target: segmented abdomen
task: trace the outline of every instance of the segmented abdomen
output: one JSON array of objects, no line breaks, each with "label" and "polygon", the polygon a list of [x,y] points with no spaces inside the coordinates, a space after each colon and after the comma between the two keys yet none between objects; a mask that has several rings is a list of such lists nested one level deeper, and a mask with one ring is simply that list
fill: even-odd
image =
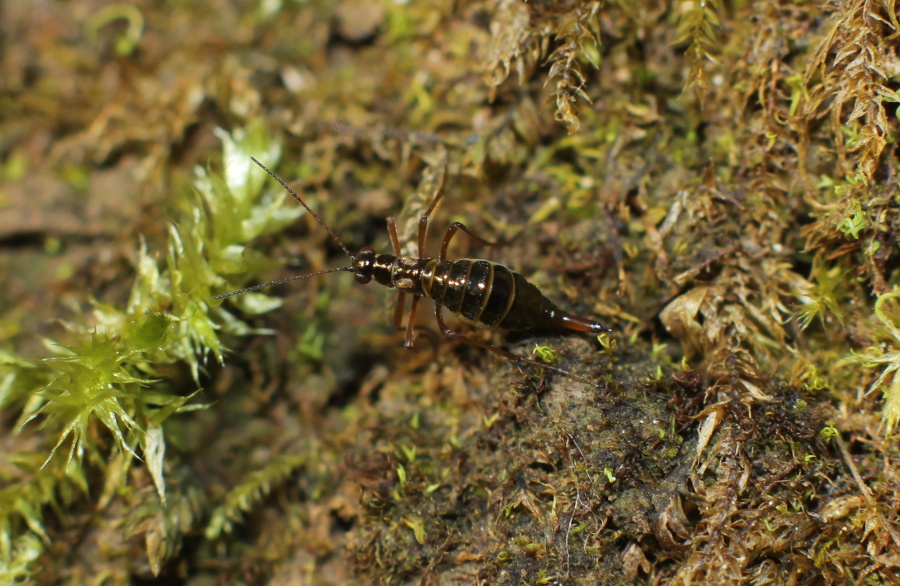
[{"label": "segmented abdomen", "polygon": [[422,287],[425,294],[458,316],[462,321],[478,326],[517,330],[526,330],[544,321],[545,313],[556,309],[554,305],[541,294],[538,289],[519,274],[502,265],[483,260],[463,259],[454,261],[434,262],[433,273],[423,280]]}]

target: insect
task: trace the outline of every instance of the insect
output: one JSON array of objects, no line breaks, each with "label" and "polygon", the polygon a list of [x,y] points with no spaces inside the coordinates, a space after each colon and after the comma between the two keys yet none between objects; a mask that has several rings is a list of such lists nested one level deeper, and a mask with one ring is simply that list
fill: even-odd
[{"label": "insect", "polygon": [[429,217],[443,196],[443,190],[439,190],[418,223],[418,257],[402,255],[394,217],[386,218],[393,254],[382,254],[367,246],[354,255],[318,214],[314,211],[277,175],[253,157],[255,163],[282,185],[329,234],[351,260],[351,265],[302,275],[293,276],[217,296],[212,299],[221,299],[291,281],[336,272],[354,272],[357,283],[366,284],[372,281],[399,291],[399,298],[394,320],[397,328],[401,329],[406,294],[413,295],[405,333],[405,347],[413,348],[415,315],[418,302],[426,296],[434,301],[436,322],[445,336],[494,352],[510,360],[552,370],[589,384],[587,379],[559,368],[519,356],[501,348],[468,337],[449,328],[443,317],[444,308],[465,323],[479,327],[523,331],[552,328],[599,334],[613,331],[602,324],[567,313],[561,310],[520,274],[502,265],[485,260],[475,259],[447,260],[447,252],[452,239],[461,230],[478,243],[489,246],[494,244],[477,235],[460,222],[451,223],[442,240],[438,258],[423,257]]}]

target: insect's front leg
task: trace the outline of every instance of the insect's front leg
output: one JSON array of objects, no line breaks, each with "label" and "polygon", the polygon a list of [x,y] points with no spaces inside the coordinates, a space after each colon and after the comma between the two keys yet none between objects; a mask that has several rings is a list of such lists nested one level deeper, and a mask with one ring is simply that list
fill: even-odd
[{"label": "insect's front leg", "polygon": [[[419,299],[418,296],[413,296],[409,315],[406,326],[406,331],[404,345],[407,349],[413,348],[414,338],[414,323],[416,310]],[[387,217],[387,223],[388,231],[394,253],[397,257],[401,256],[401,251],[395,218],[393,217]],[[394,321],[395,328],[399,330],[403,329],[403,312],[405,305],[405,292],[398,290],[398,302],[395,310]],[[422,228],[420,225],[420,249],[422,238]],[[423,220],[428,220],[423,215]]]}]

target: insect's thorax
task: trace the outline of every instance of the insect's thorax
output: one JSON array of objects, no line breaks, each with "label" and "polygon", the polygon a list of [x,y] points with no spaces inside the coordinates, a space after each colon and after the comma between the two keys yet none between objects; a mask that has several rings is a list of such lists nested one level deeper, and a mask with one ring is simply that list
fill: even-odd
[{"label": "insect's thorax", "polygon": [[372,269],[372,276],[378,283],[391,288],[395,288],[419,296],[428,296],[431,282],[437,262],[435,259],[403,256],[397,256],[390,254],[378,254],[375,258]]}]

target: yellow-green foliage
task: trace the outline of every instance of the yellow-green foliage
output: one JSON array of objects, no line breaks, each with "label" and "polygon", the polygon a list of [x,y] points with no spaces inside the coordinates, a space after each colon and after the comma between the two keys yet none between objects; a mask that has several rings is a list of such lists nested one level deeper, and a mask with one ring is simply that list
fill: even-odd
[{"label": "yellow-green foliage", "polygon": [[797,317],[800,327],[805,330],[818,317],[825,324],[827,315],[831,315],[837,319],[839,323],[843,323],[845,315],[845,306],[843,302],[846,295],[847,272],[838,266],[827,269],[820,263],[813,271],[810,285],[804,294],[797,295],[803,305],[797,311]]},{"label": "yellow-green foliage", "polygon": [[304,463],[306,456],[287,456],[277,458],[262,469],[252,471],[242,483],[232,488],[222,503],[212,514],[205,531],[206,537],[211,540],[219,538],[221,534],[231,532],[234,522],[239,522],[245,513],[257,504],[269,491],[274,484],[283,480]]},{"label": "yellow-green foliage", "polygon": [[74,457],[79,462],[83,460],[89,428],[96,418],[112,435],[119,449],[132,453],[143,440],[145,429],[133,419],[145,404],[141,397],[141,388],[151,384],[152,380],[140,375],[141,371],[150,370],[150,366],[141,358],[148,348],[156,349],[165,343],[167,330],[165,316],[157,314],[151,316],[135,331],[127,332],[120,336],[108,331],[94,333],[63,349],[62,356],[47,360],[55,378],[36,395],[40,400],[31,403],[32,412],[26,411],[24,424],[38,417],[44,427],[59,430],[58,440],[48,456],[47,462],[66,440],[70,439],[67,464],[71,464]]},{"label": "yellow-green foliage", "polygon": [[[894,134],[885,103],[900,103],[900,96],[891,87],[893,75],[889,69],[891,54],[897,49],[892,45],[900,28],[893,2],[870,2],[862,0],[855,0],[841,4],[840,10],[832,13],[835,21],[830,32],[818,46],[805,75],[811,86],[811,106],[824,109],[827,98],[839,154],[843,156],[846,149],[858,154],[856,169],[867,185],[874,177],[882,152]],[[822,77],[816,85],[811,83],[817,73]],[[843,115],[846,108],[850,115]]]},{"label": "yellow-green foliage", "polygon": [[879,296],[875,303],[874,312],[880,324],[876,325],[871,339],[879,343],[859,353],[853,353],[844,363],[858,365],[880,370],[876,379],[868,389],[873,390],[882,390],[884,398],[883,415],[887,432],[891,433],[900,420],[900,367],[900,300],[900,290]]},{"label": "yellow-green foliage", "polygon": [[[40,447],[38,451],[4,453],[0,469],[0,582],[7,583],[27,577],[29,564],[49,541],[43,526],[43,509],[86,492],[85,466],[109,466],[106,494],[124,487],[133,457],[143,460],[156,487],[160,522],[181,505],[166,503],[165,454],[165,422],[176,413],[203,407],[159,384],[159,365],[187,362],[195,381],[209,355],[222,362],[225,349],[219,337],[223,333],[246,334],[252,329],[210,297],[232,283],[251,278],[270,265],[257,254],[244,252],[245,243],[280,230],[298,218],[303,208],[282,205],[285,196],[280,192],[273,198],[262,198],[266,175],[250,163],[251,154],[272,166],[278,161],[279,146],[258,123],[245,130],[218,133],[224,145],[225,173],[222,179],[198,167],[195,194],[185,193],[177,202],[165,255],[151,254],[143,241],[137,250],[137,272],[128,303],[123,308],[95,302],[92,320],[67,324],[73,338],[65,344],[47,343],[56,356],[34,364],[5,352],[0,363],[0,409],[22,408],[18,426],[21,433],[28,433],[37,425],[56,443]],[[146,543],[153,566],[158,569],[186,528],[168,522],[168,533],[160,527]],[[238,303],[247,314],[269,311],[280,302],[263,294],[244,295]],[[164,256],[166,264],[160,269],[157,257]],[[112,447],[103,440],[105,436],[113,440]]]},{"label": "yellow-green foliage", "polygon": [[[498,88],[507,78],[513,65],[517,68],[520,84],[525,81],[525,70],[545,57],[548,70],[545,83],[552,88],[551,94],[556,106],[555,119],[565,125],[570,135],[576,133],[582,125],[578,115],[578,101],[588,105],[592,102],[584,88],[588,80],[581,70],[585,63],[597,68],[599,56],[597,48],[600,44],[598,20],[602,3],[597,1],[575,3],[566,7],[534,5],[528,8],[524,3],[506,2],[500,4],[492,24],[493,36],[484,64],[485,80],[494,96]],[[549,29],[553,31],[553,48],[551,54],[544,56]],[[540,21],[545,29],[535,29],[532,25],[533,20]],[[528,11],[538,11],[530,19]]]},{"label": "yellow-green foliage", "polygon": [[597,20],[601,6],[601,2],[586,2],[563,12],[557,26],[556,39],[558,46],[548,58],[550,66],[547,76],[547,84],[553,84],[556,109],[555,117],[567,127],[569,134],[577,132],[581,125],[577,112],[576,103],[580,99],[590,104],[591,100],[583,88],[587,78],[582,74],[579,59],[590,61],[591,52],[599,56],[592,45],[600,44]]},{"label": "yellow-green foliage", "polygon": [[678,43],[688,43],[686,54],[690,61],[690,72],[685,89],[693,86],[697,91],[701,100],[709,89],[709,82],[706,66],[707,62],[718,63],[715,56],[719,42],[717,38],[717,31],[721,25],[717,12],[721,11],[721,0],[693,0],[680,3],[680,10],[678,26]]}]

